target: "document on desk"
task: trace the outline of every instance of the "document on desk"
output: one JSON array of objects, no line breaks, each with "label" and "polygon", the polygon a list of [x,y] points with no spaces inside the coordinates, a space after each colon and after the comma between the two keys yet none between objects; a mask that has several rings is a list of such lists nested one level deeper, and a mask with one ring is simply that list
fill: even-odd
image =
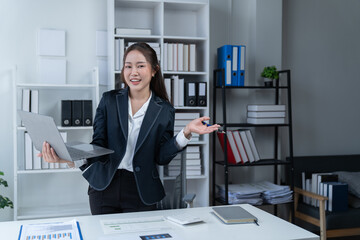
[{"label": "document on desk", "polygon": [[165,231],[172,228],[168,225],[163,216],[157,216],[155,217],[134,218],[122,219],[112,219],[100,220],[100,221],[104,234],[128,233],[141,232]]},{"label": "document on desk", "polygon": [[47,223],[29,224],[21,225],[19,233],[19,240],[41,239],[45,239],[74,240],[83,240],[79,224],[75,219],[71,221],[63,222],[53,222]]}]

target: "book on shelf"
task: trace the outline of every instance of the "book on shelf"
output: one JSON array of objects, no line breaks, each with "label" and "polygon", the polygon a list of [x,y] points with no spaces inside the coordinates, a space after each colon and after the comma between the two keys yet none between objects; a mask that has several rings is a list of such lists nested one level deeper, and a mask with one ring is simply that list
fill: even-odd
[{"label": "book on shelf", "polygon": [[249,142],[246,134],[246,130],[240,130],[239,132],[244,148],[245,148],[246,154],[249,160],[249,162],[253,162],[255,161],[255,157],[254,156]]},{"label": "book on shelf", "polygon": [[185,85],[184,81],[184,78],[179,78],[178,91],[178,105],[179,107],[183,107],[184,105],[184,83]]},{"label": "book on shelf", "polygon": [[32,162],[33,155],[33,151],[32,142],[30,136],[26,131],[24,135],[25,147],[24,155],[25,163],[25,170],[32,170],[33,168],[33,160]]},{"label": "book on shelf", "polygon": [[253,118],[278,118],[285,117],[285,111],[248,111],[247,114],[248,117]]},{"label": "book on shelf", "polygon": [[36,90],[34,89],[30,91],[30,111],[34,113],[39,113],[39,90]]},{"label": "book on shelf", "polygon": [[[311,176],[311,192],[315,193],[316,194],[323,195],[323,190],[320,190],[321,181],[322,182],[330,182],[337,181],[338,179],[338,175],[333,173],[312,173]],[[314,199],[311,199],[311,205],[315,206],[319,206],[319,204],[318,200]]]},{"label": "book on shelf", "polygon": [[[324,182],[337,182],[338,180],[338,175],[336,174],[330,173],[326,173],[328,174],[319,174],[317,177],[317,185],[318,183],[317,190],[317,194],[325,196],[324,195]],[[319,206],[319,202],[317,202],[317,206]]]},{"label": "book on shelf", "polygon": [[[227,141],[226,147],[227,155],[227,159],[228,163],[235,164],[237,164],[238,163],[235,158],[232,150],[228,138]],[[215,133],[217,133],[218,139],[222,148],[223,152],[224,150],[224,142],[226,134],[218,131]]]},{"label": "book on shelf", "polygon": [[175,115],[175,121],[174,125],[177,126],[184,127],[190,122],[195,119],[200,117],[200,113],[198,112],[176,112]]},{"label": "book on shelf", "polygon": [[[186,159],[186,166],[197,166],[195,165],[201,166],[201,160],[200,158],[198,159]],[[181,164],[181,160],[179,159],[174,159],[167,165],[170,166],[180,166]]]},{"label": "book on shelf", "polygon": [[171,85],[172,83],[171,78],[164,78],[164,81],[167,94],[170,102],[172,103],[172,89],[171,91],[172,87]]},{"label": "book on shelf", "polygon": [[346,211],[348,208],[348,184],[343,182],[325,182],[324,185],[324,189],[327,189],[327,195],[328,199],[327,210],[331,212],[337,212]]},{"label": "book on shelf", "polygon": [[[254,162],[260,160],[260,156],[259,155],[253,138],[250,129],[245,129],[243,130],[229,130],[226,132],[227,140],[228,162],[234,164],[241,163]],[[217,132],[217,135],[222,148],[224,151],[224,137],[225,133]]]},{"label": "book on shelf", "polygon": [[151,29],[139,28],[115,28],[115,34],[118,35],[151,35]]},{"label": "book on shelf", "polygon": [[266,104],[263,104],[259,105],[248,105],[247,108],[248,111],[285,111],[285,105],[278,105]]},{"label": "book on shelf", "polygon": [[217,216],[222,222],[226,224],[247,223],[257,223],[257,218],[240,206],[217,206],[212,208],[215,216]]},{"label": "book on shelf", "polygon": [[179,101],[180,97],[179,96],[179,77],[178,75],[174,75],[170,78],[172,79],[172,84],[173,82],[172,87],[173,87],[172,90],[173,102],[172,100],[174,107],[178,107],[179,105]]},{"label": "book on shelf", "polygon": [[285,122],[285,118],[249,118],[248,116],[247,121],[247,123],[254,124],[284,124]]},{"label": "book on shelf", "polygon": [[196,71],[196,45],[194,44],[189,44],[189,71]]},{"label": "book on shelf", "polygon": [[[312,175],[310,172],[303,172],[301,173],[302,181],[302,188],[303,190],[311,192],[311,187],[310,187]],[[303,202],[307,204],[310,204],[311,200],[309,197],[303,196]]]},{"label": "book on shelf", "polygon": [[245,163],[249,162],[249,159],[247,154],[246,151],[243,141],[241,138],[240,133],[239,131],[234,131],[233,133],[235,141],[236,141],[236,144],[238,148],[242,161],[241,163]]},{"label": "book on shelf", "polygon": [[167,69],[164,69],[164,71],[171,71],[175,70],[173,68],[173,52],[174,44],[172,43],[167,43],[168,48],[167,51]]},{"label": "book on shelf", "polygon": [[164,51],[164,63],[163,70],[166,71],[181,71],[179,72],[186,71],[184,72],[192,71],[196,71],[196,44],[176,43],[164,43],[164,48],[166,48]]},{"label": "book on shelf", "polygon": [[256,145],[251,132],[250,130],[245,130],[246,135],[251,148],[252,154],[253,152],[254,160],[255,161],[256,161],[260,160],[260,156],[257,149]]},{"label": "book on shelf", "polygon": [[232,131],[228,130],[227,132],[226,130],[228,142],[230,144],[231,150],[232,151],[235,158],[236,163],[243,163],[242,159],[240,155],[239,149],[236,142],[235,143],[235,139]]},{"label": "book on shelf", "polygon": [[183,71],[187,71],[185,72],[189,71],[189,46],[188,44],[184,44],[183,51]]}]

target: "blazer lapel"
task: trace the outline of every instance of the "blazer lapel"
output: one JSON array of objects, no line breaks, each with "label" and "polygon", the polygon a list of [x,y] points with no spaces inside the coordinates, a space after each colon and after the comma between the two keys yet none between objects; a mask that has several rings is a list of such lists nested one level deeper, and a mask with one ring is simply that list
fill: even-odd
[{"label": "blazer lapel", "polygon": [[124,136],[127,141],[128,135],[128,91],[126,88],[125,90],[121,90],[117,96],[116,97],[118,114],[120,126],[122,130]]},{"label": "blazer lapel", "polygon": [[136,153],[143,143],[147,137],[151,129],[157,120],[159,116],[162,106],[158,104],[159,100],[161,103],[161,100],[153,94],[153,95],[149,103],[149,105],[143,120],[136,145],[135,152]]}]

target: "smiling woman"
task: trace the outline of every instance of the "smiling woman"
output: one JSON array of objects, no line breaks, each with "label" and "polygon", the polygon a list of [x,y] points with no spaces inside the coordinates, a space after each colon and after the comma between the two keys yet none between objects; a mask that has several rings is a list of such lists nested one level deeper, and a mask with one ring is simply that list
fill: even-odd
[{"label": "smiling woman", "polygon": [[[112,149],[115,153],[105,156],[85,159],[79,166],[90,186],[88,191],[90,206],[92,214],[103,214],[155,210],[156,204],[166,196],[157,168],[158,165],[167,165],[180,152],[185,148],[191,138],[191,133],[206,134],[217,130],[220,126],[216,124],[209,126],[202,124],[210,118],[203,117],[192,120],[174,137],[174,129],[175,108],[169,102],[156,53],[147,43],[137,43],[130,46],[124,54],[124,65],[122,71],[122,80],[126,85],[125,89],[108,91],[104,93],[97,109],[94,121],[94,131],[92,144]],[[62,162],[67,161],[59,158],[49,144],[43,146],[42,156],[46,162]]]}]

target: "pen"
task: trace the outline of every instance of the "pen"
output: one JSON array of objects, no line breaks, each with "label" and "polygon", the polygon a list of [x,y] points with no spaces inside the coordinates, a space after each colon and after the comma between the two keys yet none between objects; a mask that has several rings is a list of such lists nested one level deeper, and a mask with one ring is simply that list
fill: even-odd
[{"label": "pen", "polygon": [[204,121],[201,121],[203,125],[205,125],[209,127],[210,126],[212,126]]},{"label": "pen", "polygon": [[[203,125],[206,125],[207,127],[212,126],[212,125],[205,122],[206,121],[201,121]],[[225,133],[225,132],[221,130],[216,130],[221,133]]]}]

